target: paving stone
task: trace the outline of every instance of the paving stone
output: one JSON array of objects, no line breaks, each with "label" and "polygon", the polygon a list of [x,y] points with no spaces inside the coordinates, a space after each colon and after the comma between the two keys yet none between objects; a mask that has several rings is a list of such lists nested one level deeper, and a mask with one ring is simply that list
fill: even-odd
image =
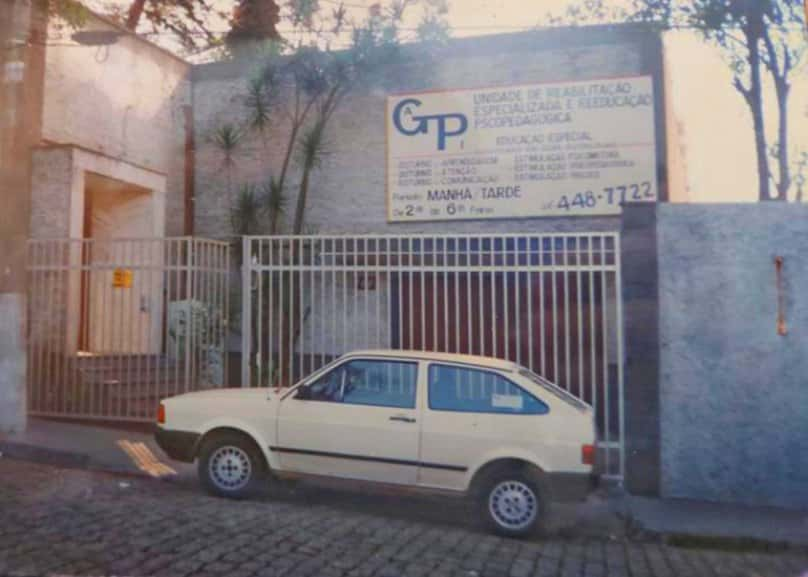
[{"label": "paving stone", "polygon": [[[195,488],[141,481],[123,493],[116,478],[101,474],[62,470],[0,459],[0,574],[39,577],[57,574],[102,577],[121,575],[136,577],[422,577],[797,577],[808,569],[808,557],[792,552],[773,554],[687,550],[660,545],[590,539],[511,540],[480,533],[473,524],[461,527],[412,521],[387,515],[384,509],[356,511],[303,501],[262,499],[237,503],[208,497]],[[65,486],[82,486],[82,491],[55,490]]]}]

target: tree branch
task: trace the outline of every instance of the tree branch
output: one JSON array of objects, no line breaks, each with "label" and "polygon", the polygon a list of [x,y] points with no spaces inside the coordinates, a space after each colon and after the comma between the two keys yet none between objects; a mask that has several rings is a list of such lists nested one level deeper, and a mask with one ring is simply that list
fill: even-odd
[{"label": "tree branch", "polygon": [[751,105],[752,103],[751,97],[752,99],[751,89],[746,87],[738,76],[735,76],[733,80],[733,85],[736,89],[744,98],[747,104]]}]

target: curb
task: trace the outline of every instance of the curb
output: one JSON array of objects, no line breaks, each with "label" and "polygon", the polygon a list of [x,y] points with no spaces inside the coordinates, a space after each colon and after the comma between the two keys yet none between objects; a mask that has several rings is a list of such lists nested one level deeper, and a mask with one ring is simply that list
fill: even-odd
[{"label": "curb", "polygon": [[139,470],[127,469],[105,463],[94,461],[89,454],[77,452],[54,449],[23,443],[8,441],[0,441],[0,458],[4,458],[69,469],[84,470],[140,479],[146,479],[167,482],[174,482],[173,477],[156,477]]}]

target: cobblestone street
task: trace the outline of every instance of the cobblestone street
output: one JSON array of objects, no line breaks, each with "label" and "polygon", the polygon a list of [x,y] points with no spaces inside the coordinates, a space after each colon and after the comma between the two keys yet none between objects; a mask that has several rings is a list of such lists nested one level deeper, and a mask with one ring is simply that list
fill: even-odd
[{"label": "cobblestone street", "polygon": [[160,575],[182,577],[187,575],[266,576],[513,576],[615,576],[694,577],[698,576],[799,577],[808,567],[808,558],[797,554],[732,553],[674,548],[657,544],[587,539],[554,539],[523,542],[486,535],[467,522],[444,524],[430,518],[408,517],[366,507],[334,506],[304,498],[232,502],[206,497],[197,488],[82,471],[67,471],[0,458],[0,575]]}]

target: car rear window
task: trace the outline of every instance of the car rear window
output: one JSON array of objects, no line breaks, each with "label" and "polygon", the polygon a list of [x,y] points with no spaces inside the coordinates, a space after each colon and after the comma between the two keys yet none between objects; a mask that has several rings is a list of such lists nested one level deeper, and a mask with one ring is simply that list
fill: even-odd
[{"label": "car rear window", "polygon": [[429,407],[433,410],[465,412],[509,414],[545,414],[549,412],[548,406],[536,397],[498,373],[478,369],[438,364],[431,364],[429,370]]}]

